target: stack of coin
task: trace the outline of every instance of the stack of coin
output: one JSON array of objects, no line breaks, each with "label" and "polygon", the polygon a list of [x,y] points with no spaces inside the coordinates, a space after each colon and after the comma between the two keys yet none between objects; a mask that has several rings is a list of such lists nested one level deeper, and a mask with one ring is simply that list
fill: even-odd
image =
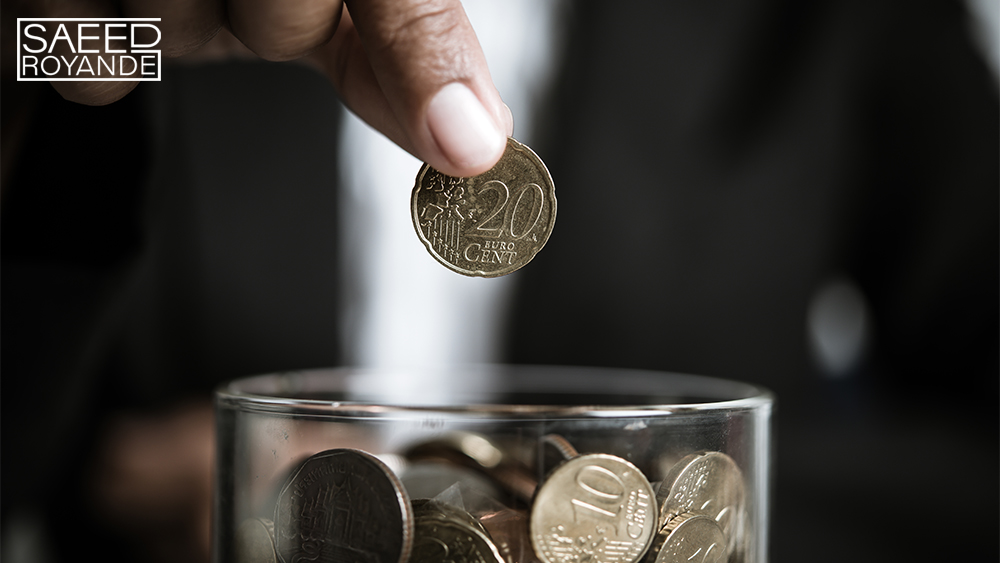
[{"label": "stack of coin", "polygon": [[741,472],[732,458],[720,452],[698,452],[685,457],[674,465],[660,484],[654,503],[650,499],[652,488],[642,473],[626,460],[606,454],[581,454],[560,435],[546,435],[541,440],[541,459],[561,458],[565,460],[552,471],[535,496],[531,523],[532,541],[539,556],[546,563],[586,560],[600,562],[630,563],[642,559],[647,563],[702,561],[709,563],[735,561],[742,552],[744,512],[744,486]]},{"label": "stack of coin", "polygon": [[[403,480],[375,456],[355,449],[332,449],[310,456],[291,472],[277,495],[273,518],[257,517],[246,519],[235,532],[232,554],[240,563],[299,563],[303,561],[379,563],[473,562],[478,563],[665,563],[696,561],[707,563],[739,562],[745,551],[745,500],[742,474],[733,459],[721,452],[703,451],[687,455],[671,467],[655,492],[647,477],[629,460],[604,452],[580,454],[565,437],[547,434],[537,442],[535,468],[482,435],[463,432],[443,434],[404,450]],[[414,467],[421,473],[410,491],[404,485]]]},{"label": "stack of coin", "polygon": [[744,487],[741,472],[732,458],[720,452],[701,451],[688,455],[673,466],[663,481],[657,494],[661,530],[668,526],[671,520],[683,514],[703,515],[709,517],[720,529],[726,540],[724,545],[727,558],[735,553],[743,535]]}]

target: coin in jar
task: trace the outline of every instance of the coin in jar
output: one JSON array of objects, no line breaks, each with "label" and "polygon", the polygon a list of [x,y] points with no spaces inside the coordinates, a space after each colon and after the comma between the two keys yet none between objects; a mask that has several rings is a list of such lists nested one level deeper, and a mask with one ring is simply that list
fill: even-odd
[{"label": "coin in jar", "polygon": [[609,454],[584,454],[569,460],[555,468],[539,488],[532,505],[530,520],[531,541],[537,555],[545,563],[564,563],[574,561],[589,561],[595,563],[632,563],[639,560],[652,544],[657,522],[653,491],[646,477],[627,460]]},{"label": "coin in jar", "polygon": [[415,532],[415,541],[409,563],[505,563],[492,540],[482,527],[469,522],[469,517],[455,517],[452,511],[443,514],[425,515],[416,519]]},{"label": "coin in jar", "polygon": [[409,462],[428,461],[442,461],[470,469],[491,480],[506,492],[511,494],[516,502],[525,504],[529,503],[534,494],[537,483],[531,471],[520,461],[506,454],[486,436],[470,432],[457,431],[447,433],[430,440],[412,446],[403,453]]},{"label": "coin in jar", "polygon": [[506,563],[539,563],[530,542],[528,523],[528,516],[524,511],[505,508],[482,516],[479,521],[489,534],[500,553]]},{"label": "coin in jar", "polygon": [[539,440],[539,465],[543,468],[552,468],[556,467],[565,461],[579,456],[579,453],[573,445],[564,437],[558,434],[549,434],[542,436]]},{"label": "coin in jar", "polygon": [[464,522],[486,534],[486,530],[482,525],[478,519],[468,512],[456,506],[428,498],[412,499],[413,514],[415,521],[425,518],[435,518],[443,520],[455,520]]},{"label": "coin in jar", "polygon": [[334,449],[318,453],[305,460],[291,475],[281,490],[275,512],[275,541],[277,554],[283,563],[293,563],[303,560],[339,561],[344,560],[368,563],[400,563],[406,561],[412,548],[414,526],[409,498],[402,485],[386,465],[371,454],[355,449]]},{"label": "coin in jar", "polygon": [[653,547],[645,559],[646,563],[725,563],[727,559],[727,538],[715,520],[708,516],[685,513],[673,517],[658,534]]},{"label": "coin in jar", "polygon": [[419,170],[411,196],[411,217],[419,239],[436,260],[451,270],[467,276],[496,277],[511,273],[529,263],[546,243],[552,231],[556,215],[556,202],[554,184],[546,167],[533,150],[509,137],[504,154],[494,167],[480,175],[471,177],[454,177],[445,175],[425,163]]},{"label": "coin in jar", "polygon": [[742,536],[742,516],[744,509],[744,487],[742,473],[733,458],[721,452],[703,451],[691,454],[683,458],[668,472],[657,493],[661,528],[669,519],[686,512],[705,515],[714,519],[729,539],[728,546],[730,554]]}]

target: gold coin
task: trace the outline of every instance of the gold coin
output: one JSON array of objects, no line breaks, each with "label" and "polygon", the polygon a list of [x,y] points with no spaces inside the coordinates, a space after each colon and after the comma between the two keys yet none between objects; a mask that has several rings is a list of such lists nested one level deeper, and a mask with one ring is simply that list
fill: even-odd
[{"label": "gold coin", "polygon": [[701,451],[687,456],[674,465],[663,481],[657,493],[656,501],[659,508],[661,528],[670,519],[682,513],[691,513],[708,516],[718,524],[728,539],[728,552],[732,553],[743,536],[743,519],[745,492],[742,474],[735,461],[724,453],[712,451]]},{"label": "gold coin", "polygon": [[653,547],[645,558],[646,563],[725,563],[728,559],[726,546],[727,538],[715,520],[708,516],[685,513],[673,517],[662,530],[658,533]]},{"label": "gold coin", "polygon": [[555,186],[545,165],[531,149],[509,137],[507,147],[500,161],[491,169],[480,175],[466,178],[447,176],[426,164],[420,168],[411,197],[412,220],[419,238],[433,257],[451,270],[468,276],[497,277],[513,272],[530,262],[546,243],[552,231],[556,215]]},{"label": "gold coin", "polygon": [[472,525],[463,519],[441,518],[423,516],[415,521],[415,540],[409,563],[505,563],[499,551],[488,535],[481,527]]},{"label": "gold coin", "polygon": [[563,563],[573,561],[588,561],[592,563],[636,563],[649,548],[656,533],[657,519],[652,488],[643,474],[627,460],[607,454],[584,454],[567,461],[556,468],[538,490],[533,502],[529,522],[532,544],[539,559],[545,563]]}]

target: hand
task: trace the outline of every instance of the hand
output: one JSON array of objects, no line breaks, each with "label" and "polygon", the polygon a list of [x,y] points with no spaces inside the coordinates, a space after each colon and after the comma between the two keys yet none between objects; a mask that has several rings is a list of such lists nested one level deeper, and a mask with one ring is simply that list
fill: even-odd
[{"label": "hand", "polygon": [[[472,176],[490,169],[502,155],[513,126],[512,116],[493,85],[480,45],[459,0],[348,0],[346,9],[342,0],[227,0],[166,0],[122,0],[122,14],[115,14],[110,0],[58,0],[47,3],[46,17],[159,17],[162,39],[159,46],[165,56],[174,57],[194,52],[225,27],[258,56],[273,61],[304,59],[316,64],[331,80],[351,110],[404,149],[448,175]],[[135,82],[56,82],[52,84],[68,100],[99,106],[118,100],[134,88]]]}]

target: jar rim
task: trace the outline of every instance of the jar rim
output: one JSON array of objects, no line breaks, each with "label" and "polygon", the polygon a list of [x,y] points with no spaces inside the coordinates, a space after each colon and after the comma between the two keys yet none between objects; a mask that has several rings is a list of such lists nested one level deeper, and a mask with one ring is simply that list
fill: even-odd
[{"label": "jar rim", "polygon": [[698,412],[731,413],[737,411],[770,409],[774,400],[773,393],[761,386],[722,378],[626,368],[494,364],[475,364],[449,367],[384,368],[336,367],[264,374],[237,379],[220,385],[216,390],[216,403],[221,408],[286,415],[376,418],[422,416],[435,412],[444,416],[520,418],[529,417],[560,418],[632,418]]}]

